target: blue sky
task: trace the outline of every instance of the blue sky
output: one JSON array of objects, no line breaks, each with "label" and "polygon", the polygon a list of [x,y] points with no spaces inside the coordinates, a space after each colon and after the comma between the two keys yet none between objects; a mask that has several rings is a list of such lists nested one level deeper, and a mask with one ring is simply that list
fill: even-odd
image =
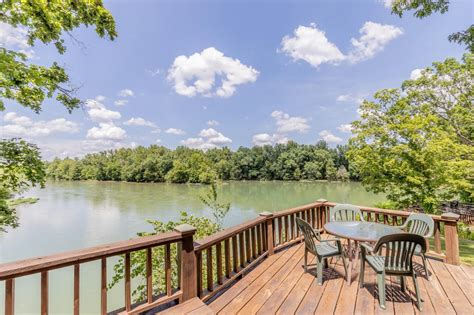
[{"label": "blue sky", "polygon": [[52,47],[37,43],[33,48],[26,48],[20,31],[0,25],[0,42],[3,46],[30,51],[34,62],[47,65],[56,60],[67,69],[73,84],[80,86],[78,97],[88,101],[84,107],[70,114],[54,100],[46,101],[39,116],[11,101],[6,101],[6,109],[2,114],[2,137],[20,136],[40,145],[45,158],[75,156],[104,149],[140,145],[160,144],[172,148],[181,145],[206,149],[225,145],[233,148],[294,140],[300,143],[314,143],[322,138],[334,145],[346,142],[350,136],[349,123],[357,118],[358,102],[382,88],[398,87],[403,80],[409,79],[413,71],[449,57],[461,58],[465,48],[447,41],[447,35],[466,28],[473,21],[473,3],[467,0],[453,1],[447,14],[437,14],[421,20],[413,18],[410,12],[402,18],[392,15],[382,0],[333,1],[104,1],[115,18],[119,36],[114,42],[98,38],[93,29],[81,28],[72,33],[82,44],[73,43],[66,35],[67,51],[62,57]]}]

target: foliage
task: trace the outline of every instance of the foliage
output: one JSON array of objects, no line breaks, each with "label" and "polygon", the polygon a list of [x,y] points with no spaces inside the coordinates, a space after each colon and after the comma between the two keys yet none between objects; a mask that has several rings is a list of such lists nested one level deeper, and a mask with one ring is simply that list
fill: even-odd
[{"label": "foliage", "polygon": [[[230,208],[230,203],[217,203],[218,195],[215,183],[212,183],[208,193],[200,198],[204,205],[209,206],[213,212],[214,221],[204,217],[196,217],[185,212],[181,212],[181,218],[177,221],[170,221],[166,223],[156,220],[157,221],[147,220],[153,227],[153,232],[144,232],[136,233],[139,237],[158,234],[173,231],[176,226],[183,224],[189,224],[197,229],[193,239],[197,240],[213,234],[222,229],[222,221]],[[136,301],[142,301],[146,296],[146,284],[145,280],[146,270],[146,251],[140,251],[131,253],[131,277],[138,279],[139,283],[137,287],[133,290],[132,294]],[[152,262],[153,270],[162,270],[165,263],[165,251],[164,246],[160,246],[153,249],[152,256]],[[175,258],[172,262],[172,273],[171,277],[172,281],[172,288],[178,287],[178,264],[177,260],[178,254],[178,248],[176,244],[172,244],[170,247],[171,252],[170,256]],[[114,275],[108,287],[111,288],[121,281],[124,277],[124,259],[122,256],[114,267]],[[166,292],[166,286],[165,277],[153,276],[153,294],[158,295]],[[207,277],[206,270],[203,270],[203,279]]]},{"label": "foliage", "polygon": [[40,199],[36,197],[30,197],[28,198],[20,198],[12,199],[7,201],[8,206],[13,207],[11,206],[16,206],[22,204],[33,204],[35,203]]},{"label": "foliage", "polygon": [[323,179],[336,180],[347,180],[347,172],[342,172],[341,166],[350,172],[349,177],[355,180],[357,175],[346,158],[347,146],[338,146],[334,149],[329,148],[325,142],[321,142],[315,145],[299,145],[293,141],[286,144],[249,148],[241,147],[234,152],[227,148],[220,148],[204,151],[182,147],[172,150],[159,146],[153,145],[149,147],[125,148],[88,155],[81,159],[57,159],[48,163],[47,172],[49,176],[55,179],[76,180],[88,180],[86,179],[139,182],[205,183],[210,184],[217,179],[222,180],[319,180]]},{"label": "foliage", "polygon": [[[81,25],[94,25],[96,33],[101,37],[107,37],[112,41],[116,36],[115,23],[111,14],[104,7],[101,0],[81,0],[73,1],[51,0],[26,1],[18,0],[5,0],[0,3],[0,22],[6,23],[16,28],[20,28],[26,31],[28,45],[33,46],[37,39],[45,44],[53,43],[61,55],[67,50],[61,37],[64,33],[68,34],[73,40],[77,41],[70,32]],[[69,78],[65,70],[56,63],[49,67],[32,64],[28,61],[25,53],[8,50],[3,47],[0,51],[0,97],[17,101],[20,104],[33,110],[37,113],[41,111],[41,105],[46,97],[51,98],[56,94],[56,100],[61,103],[70,111],[79,106],[80,100],[74,96],[75,89],[63,86],[69,84]],[[4,103],[0,99],[0,110],[4,110]]]},{"label": "foliage", "polygon": [[38,147],[23,140],[15,139],[2,139],[0,142],[0,231],[4,233],[6,227],[14,228],[18,226],[18,220],[15,210],[8,200],[16,193],[20,193],[29,187],[38,185],[43,187],[45,182],[45,166],[41,159]]},{"label": "foliage", "polygon": [[474,141],[473,70],[473,55],[467,53],[461,62],[451,59],[433,64],[432,68],[425,69],[419,79],[405,81],[400,89],[381,90],[375,94],[375,101],[365,101],[361,106],[361,119],[353,123],[353,132],[355,136],[350,140],[348,155],[351,165],[355,167],[365,186],[369,191],[386,193],[389,200],[395,202],[399,208],[420,204],[426,212],[435,212],[440,201],[458,198],[467,202],[474,200]]},{"label": "foliage", "polygon": [[[469,265],[474,266],[474,241],[466,239],[459,239],[459,254],[461,263]],[[443,236],[441,239],[441,244],[442,248],[445,248],[445,240]],[[430,247],[433,248],[434,246],[434,238],[429,239],[430,243]]]},{"label": "foliage", "polygon": [[[391,4],[392,9],[392,13],[402,17],[405,11],[414,10],[414,16],[420,19],[431,15],[436,12],[443,14],[447,12],[449,8],[449,0],[394,0]],[[464,43],[467,47],[468,50],[472,53],[474,53],[474,25],[470,25],[466,30],[458,32],[452,34],[448,36],[449,41],[455,42],[460,44]]]}]

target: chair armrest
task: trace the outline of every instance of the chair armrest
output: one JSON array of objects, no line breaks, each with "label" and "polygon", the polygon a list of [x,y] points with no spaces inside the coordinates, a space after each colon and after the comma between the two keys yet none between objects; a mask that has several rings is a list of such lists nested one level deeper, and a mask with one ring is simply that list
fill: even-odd
[{"label": "chair armrest", "polygon": [[374,248],[368,244],[366,243],[361,243],[363,242],[359,243],[359,246],[360,244],[362,250],[365,251],[366,249],[369,253],[373,253],[374,252]]}]

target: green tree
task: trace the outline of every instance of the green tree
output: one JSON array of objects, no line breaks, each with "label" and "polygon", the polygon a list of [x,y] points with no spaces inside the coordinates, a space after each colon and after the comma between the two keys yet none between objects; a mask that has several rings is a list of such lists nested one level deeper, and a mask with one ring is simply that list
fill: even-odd
[{"label": "green tree", "polygon": [[[20,0],[5,0],[0,3],[0,21],[15,27],[26,29],[28,44],[32,47],[37,40],[45,44],[53,43],[59,53],[63,54],[66,50],[62,36],[64,32],[72,37],[71,31],[82,25],[94,25],[96,33],[101,37],[107,37],[112,41],[116,36],[115,23],[111,14],[104,7],[101,0],[79,0],[73,1],[51,0],[24,1]],[[79,106],[80,100],[74,96],[75,89],[68,87],[71,81],[65,70],[55,62],[49,67],[32,64],[27,58],[26,53],[0,48],[0,97],[4,99],[10,99],[39,113],[44,99],[56,96],[56,100],[61,103],[70,111]],[[4,103],[0,98],[0,110],[4,110]]]},{"label": "green tree", "polygon": [[419,204],[427,211],[435,212],[440,201],[452,198],[458,198],[471,203],[474,199],[474,151],[473,60],[473,54],[466,54],[461,62],[451,59],[434,63],[432,67],[425,69],[419,79],[405,81],[400,89],[381,90],[375,94],[375,101],[365,101],[361,106],[361,119],[353,123],[355,137],[350,140],[349,159],[361,177],[363,183],[368,190],[386,193],[389,200],[395,202],[399,208]]},{"label": "green tree", "polygon": [[15,194],[23,192],[30,187],[39,186],[43,187],[45,182],[45,167],[42,161],[38,148],[34,145],[19,139],[5,139],[0,142],[0,232],[5,232],[7,227],[14,228],[18,226],[18,219],[15,209],[9,206],[7,202]]},{"label": "green tree", "polygon": [[[421,19],[431,15],[436,12],[443,14],[447,12],[449,8],[449,0],[393,0],[391,3],[392,13],[402,17],[406,11],[414,11],[414,16]],[[465,44],[470,52],[474,54],[474,25],[471,24],[466,30],[460,31],[452,34],[448,36],[448,40],[460,44]]]}]

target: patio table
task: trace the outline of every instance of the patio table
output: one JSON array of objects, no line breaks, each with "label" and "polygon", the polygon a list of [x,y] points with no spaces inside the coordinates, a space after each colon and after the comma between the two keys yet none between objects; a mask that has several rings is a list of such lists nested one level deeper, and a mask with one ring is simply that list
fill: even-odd
[{"label": "patio table", "polygon": [[[369,242],[373,243],[377,242],[380,237],[391,234],[406,233],[397,227],[386,225],[380,223],[360,221],[335,221],[326,223],[324,226],[325,231],[330,234],[348,240],[348,244],[346,252],[349,259],[349,266],[347,269],[347,281],[350,285],[354,258],[357,259],[359,251],[358,242]],[[355,242],[356,245],[353,251],[351,247],[351,239]]]}]

